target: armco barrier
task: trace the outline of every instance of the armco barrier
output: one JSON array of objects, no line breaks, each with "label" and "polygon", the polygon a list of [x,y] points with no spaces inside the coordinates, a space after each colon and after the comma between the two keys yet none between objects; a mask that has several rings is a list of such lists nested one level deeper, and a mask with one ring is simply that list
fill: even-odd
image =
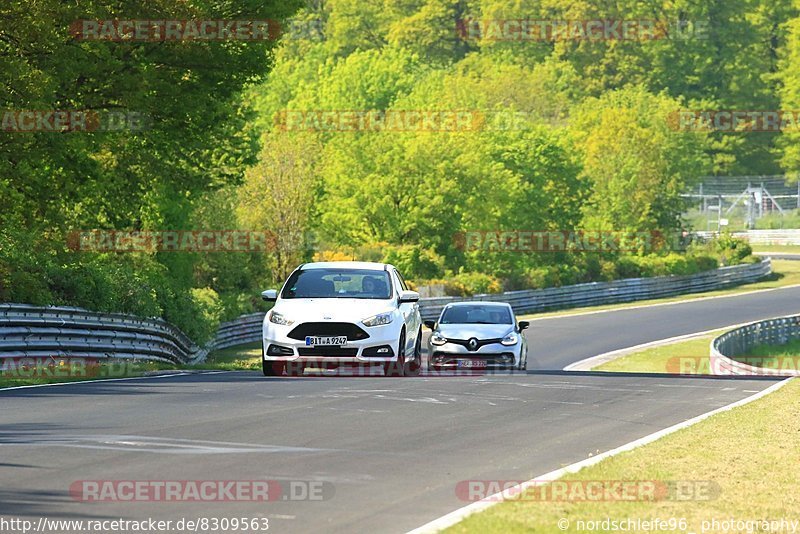
[{"label": "armco barrier", "polygon": [[179,329],[159,318],[147,319],[131,315],[93,312],[78,308],[64,307],[40,307],[16,304],[0,304],[0,357],[47,357],[132,358],[180,363],[201,360],[208,350],[198,347]]},{"label": "armco barrier", "polygon": [[0,304],[0,357],[75,357],[98,358],[131,358],[178,363],[200,363],[210,351],[247,343],[259,341],[263,313],[244,315],[232,321],[221,324],[215,338],[204,347],[197,346],[181,330],[159,318],[147,319],[132,315],[91,312],[80,308],[64,307],[39,307],[17,304]]},{"label": "armco barrier", "polygon": [[[260,341],[264,313],[257,313],[243,316],[221,325],[214,339],[204,347],[199,347],[177,328],[160,319],[145,319],[131,315],[98,313],[77,308],[57,307],[40,307],[16,304],[0,304],[0,357],[57,357],[134,358],[181,363],[200,362],[212,350]],[[435,319],[447,303],[462,300],[510,302],[517,313],[523,313],[592,305],[625,302],[699,292],[755,281],[771,273],[771,263],[769,259],[760,263],[728,267],[696,275],[622,280],[605,283],[595,283],[564,287],[475,296],[470,298],[450,297],[420,299],[421,315],[426,319]]]},{"label": "armco barrier", "polygon": [[498,294],[478,295],[470,298],[450,297],[421,299],[421,312],[424,319],[435,319],[440,314],[443,307],[449,303],[464,300],[509,302],[518,314],[576,307],[629,302],[713,290],[758,280],[771,273],[771,260],[767,259],[759,263],[733,266],[694,275],[630,279],[584,284],[555,288],[510,292]]},{"label": "armco barrier", "polygon": [[232,321],[221,324],[215,338],[211,343],[212,349],[222,349],[234,346],[261,341],[262,325],[265,313],[253,313],[255,314],[244,315]]},{"label": "armco barrier", "polygon": [[800,372],[794,362],[788,366],[778,362],[774,368],[763,368],[750,365],[737,360],[736,358],[748,355],[753,348],[760,345],[768,345],[779,346],[800,339],[800,316],[792,316],[753,323],[727,332],[712,340],[710,347],[710,368],[713,374],[720,375],[765,376],[800,376]]}]

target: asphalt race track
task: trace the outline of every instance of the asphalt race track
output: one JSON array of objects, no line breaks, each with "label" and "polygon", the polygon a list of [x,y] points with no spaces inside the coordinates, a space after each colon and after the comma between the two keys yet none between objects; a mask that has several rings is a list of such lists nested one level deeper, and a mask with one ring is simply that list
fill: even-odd
[{"label": "asphalt race track", "polygon": [[[214,373],[0,391],[0,516],[29,518],[126,519],[269,518],[271,532],[405,532],[469,503],[456,497],[455,486],[461,480],[525,480],[615,447],[687,419],[744,398],[773,384],[773,380],[677,377],[662,375],[607,375],[560,372],[563,366],[600,353],[665,338],[744,322],[800,312],[800,287],[748,295],[671,305],[534,321],[528,333],[531,350],[527,374],[461,377],[424,376],[419,378],[337,377],[265,378],[256,373]],[[193,503],[155,502],[80,502],[69,495],[70,484],[83,480],[265,480],[326,482],[323,500]]]}]

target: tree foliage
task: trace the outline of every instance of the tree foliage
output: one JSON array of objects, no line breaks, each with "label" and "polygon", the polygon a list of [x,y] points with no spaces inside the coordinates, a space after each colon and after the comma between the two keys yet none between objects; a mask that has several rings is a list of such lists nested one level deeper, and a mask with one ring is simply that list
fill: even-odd
[{"label": "tree foliage", "polygon": [[[543,253],[466,249],[460,236],[469,231],[629,230],[669,232],[683,230],[681,192],[702,175],[798,173],[798,134],[677,132],[671,118],[681,109],[734,110],[799,109],[800,97],[800,0],[528,0],[306,0],[193,0],[189,2],[125,0],[35,1],[7,0],[0,8],[0,98],[4,110],[86,110],[135,112],[147,118],[147,128],[93,133],[1,132],[0,151],[0,300],[73,304],[168,317],[204,338],[213,322],[252,308],[255,289],[280,280],[296,263],[315,257],[394,260],[414,279],[446,279],[465,292],[602,280],[637,272],[685,271],[709,265],[708,258],[686,263],[670,256],[620,259],[619,254]],[[267,230],[275,234],[275,250],[265,255],[176,253],[75,253],[67,250],[67,233],[77,230],[180,230],[205,228]],[[76,40],[69,25],[79,19],[281,19],[288,30],[279,42],[121,42]],[[508,40],[464,36],[465,22],[502,19],[567,20],[652,20],[671,35],[653,40]],[[469,112],[475,126],[465,131],[330,130],[291,131],[279,120],[284,112]]]},{"label": "tree foliage", "polygon": [[[246,128],[247,115],[240,96],[245,85],[262,79],[270,67],[274,41],[117,41],[76,39],[69,28],[77,20],[129,20],[280,19],[290,16],[300,2],[269,0],[195,0],[191,2],[83,0],[79,2],[9,0],[0,7],[0,107],[4,112],[37,111],[82,111],[134,113],[145,119],[146,127],[94,132],[0,132],[0,229],[0,301],[19,300],[84,305],[95,308],[167,316],[191,331],[193,309],[213,300],[189,291],[201,282],[195,279],[196,254],[102,254],[68,252],[65,237],[72,231],[103,229],[132,230],[188,230],[205,224],[194,213],[202,199],[214,191],[240,183],[245,168],[254,161],[258,140]],[[206,282],[214,289],[213,275]]]}]

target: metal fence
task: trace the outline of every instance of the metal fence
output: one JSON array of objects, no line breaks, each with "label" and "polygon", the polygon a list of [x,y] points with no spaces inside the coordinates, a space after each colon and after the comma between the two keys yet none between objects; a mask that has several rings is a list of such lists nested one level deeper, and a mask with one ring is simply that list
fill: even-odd
[{"label": "metal fence", "polygon": [[800,376],[800,372],[797,368],[794,360],[773,360],[772,365],[766,366],[768,359],[760,366],[751,365],[742,361],[751,359],[742,357],[749,355],[754,348],[760,345],[781,346],[800,338],[800,316],[792,316],[753,323],[730,331],[712,340],[710,348],[710,367],[713,374],[722,375],[749,375]]},{"label": "metal fence", "polygon": [[[783,175],[770,175],[768,176],[708,176],[700,178],[698,182],[688,193],[694,196],[706,195],[711,196],[721,195],[726,196],[733,196],[738,195],[748,187],[759,186],[769,189],[774,196],[790,200],[796,200],[795,206],[800,208],[800,200],[797,200],[800,195],[800,181],[795,181],[791,177]],[[788,207],[793,207],[789,201]]]},{"label": "metal fence", "polygon": [[[185,363],[200,363],[210,351],[260,341],[264,313],[257,313],[243,316],[221,325],[214,339],[204,347],[199,347],[177,328],[161,319],[145,319],[130,315],[92,312],[77,308],[55,307],[40,307],[16,304],[0,304],[0,357],[63,357],[130,358]],[[420,299],[420,308],[424,319],[435,319],[447,303],[461,300],[509,302],[518,314],[573,307],[625,302],[699,292],[755,281],[771,273],[771,262],[766,260],[760,263],[729,267],[695,275],[623,280],[605,283],[593,283],[564,287],[475,296],[470,298],[454,297]]]}]

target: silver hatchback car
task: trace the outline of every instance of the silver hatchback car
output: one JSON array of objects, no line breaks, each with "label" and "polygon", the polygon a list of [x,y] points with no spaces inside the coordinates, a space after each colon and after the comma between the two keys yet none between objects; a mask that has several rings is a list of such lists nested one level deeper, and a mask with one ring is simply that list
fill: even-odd
[{"label": "silver hatchback car", "polygon": [[428,370],[525,370],[527,365],[527,341],[522,332],[530,326],[528,321],[517,322],[512,308],[508,303],[485,302],[464,302],[450,304],[445,307],[436,321],[425,321],[425,325],[432,330],[428,343]]}]

